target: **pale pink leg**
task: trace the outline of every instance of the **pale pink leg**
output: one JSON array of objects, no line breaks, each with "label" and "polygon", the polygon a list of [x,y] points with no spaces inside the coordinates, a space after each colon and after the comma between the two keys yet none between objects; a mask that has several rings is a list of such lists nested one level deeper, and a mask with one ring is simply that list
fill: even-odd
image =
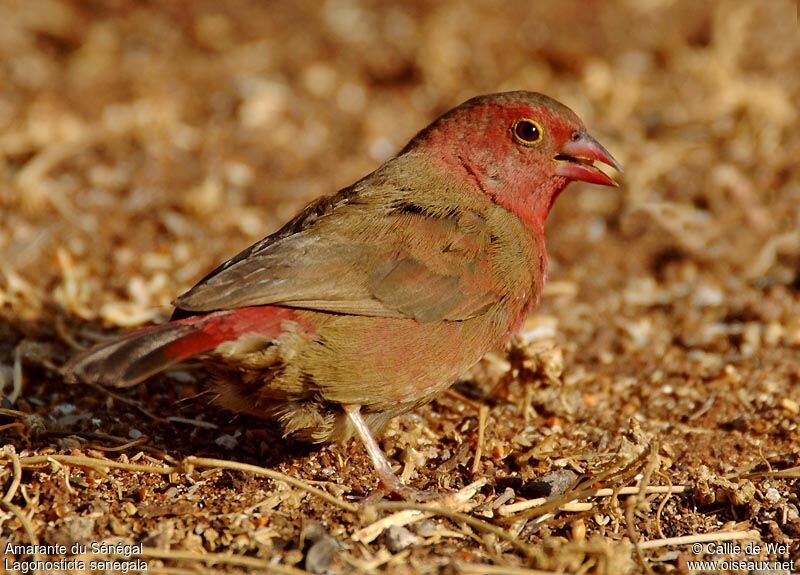
[{"label": "pale pink leg", "polygon": [[360,412],[360,405],[342,405],[343,409],[348,416],[366,449],[383,486],[392,492],[402,494],[409,490],[402,483],[392,470],[390,464],[380,448]]}]

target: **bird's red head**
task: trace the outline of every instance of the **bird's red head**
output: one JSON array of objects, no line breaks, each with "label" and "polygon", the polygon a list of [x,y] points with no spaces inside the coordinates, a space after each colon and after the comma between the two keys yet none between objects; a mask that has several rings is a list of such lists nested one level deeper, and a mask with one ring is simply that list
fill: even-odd
[{"label": "bird's red head", "polygon": [[448,169],[463,173],[498,204],[515,213],[528,224],[541,229],[557,195],[573,180],[609,186],[617,185],[611,178],[594,166],[595,161],[604,163],[621,172],[621,166],[587,131],[583,123],[571,109],[548,97],[537,93],[518,91],[473,98],[447,113],[418,135],[405,151],[424,149],[427,154],[444,162]]}]

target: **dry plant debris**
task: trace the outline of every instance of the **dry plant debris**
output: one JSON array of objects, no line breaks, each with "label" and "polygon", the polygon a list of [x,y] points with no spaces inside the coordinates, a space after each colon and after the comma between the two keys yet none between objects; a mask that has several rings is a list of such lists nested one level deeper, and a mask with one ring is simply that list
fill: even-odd
[{"label": "dry plant debris", "polygon": [[[0,444],[0,544],[143,543],[140,555],[153,573],[660,573],[686,573],[693,544],[762,542],[787,549],[747,559],[800,560],[800,190],[796,5],[786,0],[694,1],[434,2],[167,2],[36,0],[0,3]],[[57,369],[71,353],[120,329],[167,318],[170,301],[216,263],[277,227],[310,199],[349,183],[376,166],[437,114],[474,94],[520,88],[543,91],[572,106],[627,168],[622,190],[571,189],[560,199],[549,224],[550,283],[542,305],[510,347],[487,358],[443,398],[396,421],[381,441],[407,482],[450,495],[438,502],[359,504],[375,484],[367,457],[355,443],[312,449],[283,440],[269,424],[210,408],[202,371],[186,366],[122,392],[63,384]]]}]

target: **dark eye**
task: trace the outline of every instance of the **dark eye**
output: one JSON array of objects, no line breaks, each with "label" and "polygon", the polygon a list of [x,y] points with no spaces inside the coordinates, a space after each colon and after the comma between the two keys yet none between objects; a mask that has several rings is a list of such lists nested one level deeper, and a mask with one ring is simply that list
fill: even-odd
[{"label": "dark eye", "polygon": [[538,144],[543,139],[543,131],[540,124],[529,118],[523,118],[516,121],[512,128],[513,138],[519,143],[526,146],[532,146]]}]

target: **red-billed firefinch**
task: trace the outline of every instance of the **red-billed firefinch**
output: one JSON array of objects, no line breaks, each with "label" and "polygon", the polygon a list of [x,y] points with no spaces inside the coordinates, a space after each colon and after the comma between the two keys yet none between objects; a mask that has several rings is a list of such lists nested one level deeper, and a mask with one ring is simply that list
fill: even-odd
[{"label": "red-billed firefinch", "polygon": [[363,179],[333,195],[316,200],[282,228],[223,264],[177,300],[171,322],[135,331],[76,356],[65,368],[66,377],[118,386],[132,385],[184,359],[200,356],[214,373],[219,404],[236,411],[278,419],[285,433],[313,442],[347,439],[354,431],[361,437],[386,488],[404,490],[374,439],[391,418],[430,401],[491,349],[508,340],[539,301],[546,274],[544,222],[558,194],[574,179],[607,186],[615,183],[592,164],[595,160],[619,169],[618,163],[587,131],[580,119],[565,106],[541,94],[519,91],[473,98],[442,116],[417,135],[400,153]]}]

